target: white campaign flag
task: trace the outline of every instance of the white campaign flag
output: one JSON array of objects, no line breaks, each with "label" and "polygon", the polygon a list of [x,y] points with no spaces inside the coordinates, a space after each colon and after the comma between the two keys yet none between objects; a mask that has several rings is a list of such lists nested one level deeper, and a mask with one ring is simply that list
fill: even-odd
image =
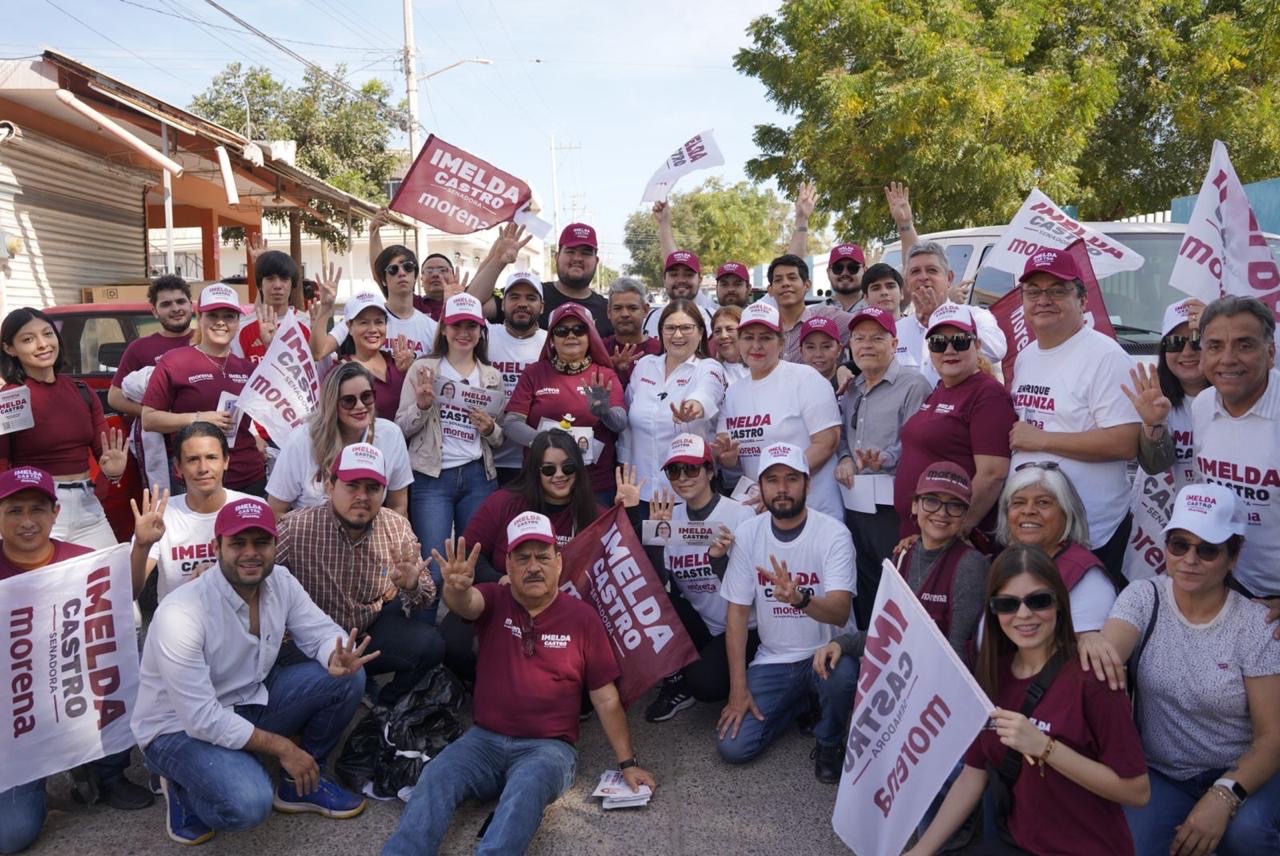
[{"label": "white campaign flag", "polygon": [[130,723],[139,681],[139,658],[134,616],[129,543],[124,543],[0,581],[0,630],[5,633],[4,653],[0,658],[0,772],[0,792],[134,746]]},{"label": "white campaign flag", "polygon": [[707,130],[683,143],[658,169],[650,179],[642,197],[642,202],[666,201],[671,189],[679,178],[692,171],[723,165],[724,158],[715,141],[712,131]]},{"label": "white campaign flag", "polygon": [[861,667],[844,763],[832,821],[836,833],[859,856],[898,856],[957,762],[986,723],[994,707],[891,562],[885,560]]},{"label": "white campaign flag", "polygon": [[1112,274],[1140,269],[1144,263],[1144,257],[1123,244],[1072,218],[1040,190],[1033,189],[996,244],[983,261],[984,265],[1020,276],[1025,268],[1026,260],[1042,248],[1064,249],[1078,239],[1083,239],[1096,278],[1100,280]]},{"label": "white campaign flag", "polygon": [[280,322],[269,347],[245,385],[238,400],[238,409],[263,426],[271,437],[280,442],[303,423],[314,407],[319,393],[319,378],[307,341],[295,310],[291,308]]},{"label": "white campaign flag", "polygon": [[1214,141],[1210,165],[1185,232],[1171,276],[1169,284],[1207,303],[1225,294],[1258,297],[1276,314],[1280,295],[1280,273],[1270,247],[1261,230],[1223,142]]}]

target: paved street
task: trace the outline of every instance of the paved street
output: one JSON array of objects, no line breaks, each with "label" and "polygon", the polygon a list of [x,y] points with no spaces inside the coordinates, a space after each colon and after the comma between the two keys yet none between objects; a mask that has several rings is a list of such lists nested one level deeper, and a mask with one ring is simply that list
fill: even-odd
[{"label": "paved street", "polygon": [[[725,764],[716,756],[712,734],[720,706],[698,705],[664,724],[650,725],[642,720],[647,698],[634,704],[630,718],[635,749],[660,785],[648,808],[604,812],[590,794],[600,774],[613,760],[596,719],[584,723],[578,776],[574,787],[548,810],[530,854],[625,854],[629,856],[717,856],[721,854],[830,854],[848,852],[831,829],[831,814],[836,788],[816,782],[809,755],[813,740],[794,730],[772,748],[761,761],[737,768]],[[66,776],[59,776],[50,785],[51,814],[41,837],[29,853],[35,856],[115,856],[183,851],[165,835],[162,801],[145,811],[130,814],[101,807],[87,809],[70,801]],[[248,833],[222,834],[196,851],[202,854],[376,854],[400,817],[400,803],[373,803],[358,819],[337,822],[318,817],[273,814],[264,825]],[[490,806],[467,805],[459,812],[441,853],[470,854]],[[136,764],[130,775],[144,782],[144,770]]]}]

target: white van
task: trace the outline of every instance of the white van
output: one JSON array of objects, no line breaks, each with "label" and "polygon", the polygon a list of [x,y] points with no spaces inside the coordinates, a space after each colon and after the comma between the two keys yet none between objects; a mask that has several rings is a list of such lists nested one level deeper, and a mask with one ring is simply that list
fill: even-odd
[{"label": "white van", "polygon": [[[1184,293],[1170,286],[1169,280],[1185,230],[1185,224],[1165,224],[1130,222],[1103,222],[1086,224],[1143,255],[1145,263],[1138,271],[1118,273],[1099,280],[1108,312],[1121,345],[1132,355],[1153,355],[1158,353],[1161,323],[1165,307],[1186,297]],[[1017,279],[1010,273],[981,266],[984,260],[1006,228],[997,226],[945,231],[922,236],[922,241],[935,241],[943,245],[957,281],[976,280],[970,301],[987,306],[1014,287]],[[901,244],[895,242],[887,246],[881,260],[902,269]],[[1280,261],[1280,235],[1267,233],[1274,256]]]}]

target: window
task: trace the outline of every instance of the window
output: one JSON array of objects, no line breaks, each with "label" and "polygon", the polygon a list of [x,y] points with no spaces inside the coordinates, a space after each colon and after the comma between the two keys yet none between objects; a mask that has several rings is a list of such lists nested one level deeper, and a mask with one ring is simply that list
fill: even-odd
[{"label": "window", "polygon": [[386,182],[385,187],[386,194],[388,199],[393,199],[400,189],[402,183],[402,179],[393,179]]},{"label": "window", "polygon": [[120,363],[125,348],[128,342],[121,320],[113,316],[93,316],[78,318],[68,318],[61,329],[67,352],[65,362],[72,372],[83,375],[113,373]]}]

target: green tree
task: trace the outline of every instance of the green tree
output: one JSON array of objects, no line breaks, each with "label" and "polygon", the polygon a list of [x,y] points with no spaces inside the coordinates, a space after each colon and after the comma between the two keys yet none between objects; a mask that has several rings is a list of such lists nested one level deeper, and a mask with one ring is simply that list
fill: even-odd
[{"label": "green tree", "polygon": [[[710,178],[697,188],[685,193],[673,193],[670,199],[673,232],[678,247],[696,252],[707,274],[724,261],[737,260],[749,265],[767,261],[783,251],[790,236],[789,223],[793,208],[773,191],[744,182],[728,185],[718,178]],[[632,258],[626,272],[643,277],[651,288],[661,287],[664,262],[655,221],[650,210],[632,212],[624,226],[624,243]]]},{"label": "green tree", "polygon": [[748,162],[747,171],[758,180],[774,178],[787,189],[810,177],[819,184],[820,206],[838,215],[838,231],[857,237],[888,237],[893,227],[880,188],[892,178],[909,182],[919,225],[928,230],[1005,222],[1034,186],[1061,203],[1075,203],[1085,219],[1108,219],[1167,207],[1171,197],[1198,189],[1215,136],[1226,141],[1244,181],[1280,172],[1280,139],[1275,82],[1280,66],[1280,28],[1267,0],[1204,3],[1199,0],[1134,0],[1128,3],[1081,0],[1047,3],[1036,0],[787,0],[777,15],[761,17],[749,26],[750,46],[738,51],[735,67],[764,84],[774,104],[797,119],[794,126],[758,125],[754,137],[763,155]]},{"label": "green tree", "polygon": [[[245,68],[234,62],[216,76],[209,89],[193,98],[189,110],[255,140],[291,139],[297,141],[297,166],[345,191],[371,201],[386,202],[385,186],[397,164],[397,154],[388,147],[395,130],[406,130],[403,111],[390,104],[391,90],[382,81],[370,80],[354,91],[333,80],[345,78],[345,69],[338,65],[333,77],[308,68],[301,86],[294,89],[275,79],[269,70],[261,67]],[[329,223],[303,213],[302,228],[342,253],[346,248],[345,212],[314,199],[311,204]],[[288,221],[286,212],[279,210],[267,210],[266,217],[278,222]],[[237,230],[224,230],[228,237],[238,240]],[[364,227],[357,221],[355,227],[358,232]]]}]

